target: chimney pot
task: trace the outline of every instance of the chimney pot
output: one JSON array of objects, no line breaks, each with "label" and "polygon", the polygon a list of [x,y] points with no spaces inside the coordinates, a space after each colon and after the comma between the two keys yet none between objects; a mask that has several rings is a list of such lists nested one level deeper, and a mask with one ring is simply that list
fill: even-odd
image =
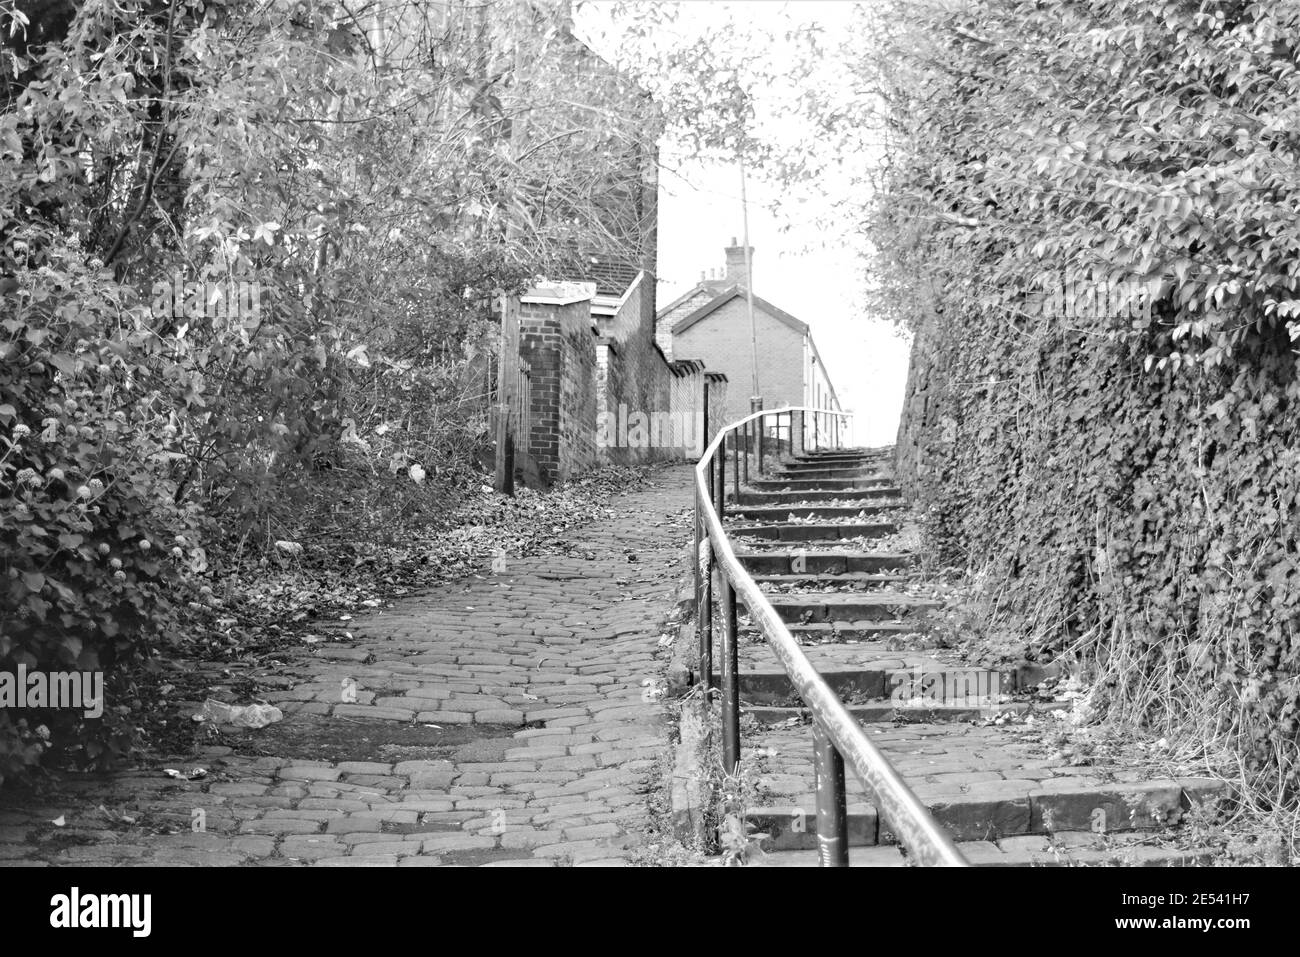
[{"label": "chimney pot", "polygon": [[[726,263],[726,280],[731,283],[750,289],[750,275],[746,265],[746,251],[745,247],[737,245],[733,238],[733,244],[725,249]],[[752,267],[754,250],[751,245],[748,249],[750,267]]]}]

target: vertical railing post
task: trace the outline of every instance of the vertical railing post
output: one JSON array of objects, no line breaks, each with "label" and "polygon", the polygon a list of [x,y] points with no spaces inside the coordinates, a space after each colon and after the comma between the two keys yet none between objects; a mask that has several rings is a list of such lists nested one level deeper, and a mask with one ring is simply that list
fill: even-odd
[{"label": "vertical railing post", "polygon": [[746,422],[744,426],[745,436],[743,458],[743,483],[748,486],[750,479],[750,460],[749,458],[751,449],[750,428],[750,423]]},{"label": "vertical railing post", "polygon": [[813,730],[817,833],[819,864],[824,867],[847,867],[849,863],[845,779],[843,757],[818,722],[814,721]]},{"label": "vertical railing post", "polygon": [[741,464],[740,437],[739,433],[733,433],[733,441],[732,445],[733,453],[733,466],[732,471],[734,496],[733,501],[738,507],[741,499]]},{"label": "vertical railing post", "polygon": [[696,607],[699,603],[702,582],[701,561],[701,546],[703,533],[703,520],[701,512],[698,490],[697,489],[694,497],[695,513],[694,542],[694,592]]},{"label": "vertical railing post", "polygon": [[[697,627],[699,646],[698,654],[699,658],[700,682],[705,689],[712,688],[712,600],[713,550],[707,527],[702,524],[702,543],[696,559],[701,579],[697,605]],[[697,512],[702,518],[704,502],[697,489]]]},{"label": "vertical railing post", "polygon": [[713,485],[711,489],[715,510],[720,521],[725,518],[725,477],[726,441],[725,434],[723,440],[719,445],[715,459],[717,468],[713,478]]},{"label": "vertical railing post", "polygon": [[723,721],[723,745],[724,769],[728,775],[734,774],[740,759],[739,704],[738,647],[738,630],[736,596],[734,586],[720,566],[719,571],[721,594],[721,612],[723,635],[721,674]]}]

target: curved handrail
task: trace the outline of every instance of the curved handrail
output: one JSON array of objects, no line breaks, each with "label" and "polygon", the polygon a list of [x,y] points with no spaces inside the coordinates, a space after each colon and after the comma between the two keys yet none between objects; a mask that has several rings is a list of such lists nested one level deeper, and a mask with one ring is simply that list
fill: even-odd
[{"label": "curved handrail", "polygon": [[[873,744],[848,709],[817,672],[767,598],[736,557],[713,503],[708,480],[710,464],[729,434],[757,418],[798,412],[850,417],[852,413],[787,405],[781,408],[754,412],[721,428],[700,459],[695,472],[698,511],[707,532],[707,540],[727,582],[738,593],[812,715],[814,721],[865,786],[875,794],[883,818],[917,862],[924,866],[968,866],[967,860],[882,752]],[[827,783],[819,776],[818,790]]]}]

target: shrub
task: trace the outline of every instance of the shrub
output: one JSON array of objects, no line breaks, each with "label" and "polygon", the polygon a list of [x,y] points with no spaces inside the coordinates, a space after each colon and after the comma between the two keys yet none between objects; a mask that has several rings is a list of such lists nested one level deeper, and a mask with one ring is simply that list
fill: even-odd
[{"label": "shrub", "polygon": [[0,325],[0,524],[0,670],[15,673],[20,664],[30,670],[100,672],[106,676],[103,717],[88,720],[80,710],[18,712],[0,709],[0,780],[37,761],[50,746],[68,751],[81,764],[101,764],[123,753],[133,741],[130,718],[135,679],[159,647],[180,640],[177,591],[183,569],[199,546],[193,515],[174,504],[175,483],[169,479],[168,398],[158,387],[149,357],[151,335],[134,321],[140,314],[124,307],[112,277],[84,266],[75,250],[50,250],[45,267],[19,272],[4,301],[5,316]]}]

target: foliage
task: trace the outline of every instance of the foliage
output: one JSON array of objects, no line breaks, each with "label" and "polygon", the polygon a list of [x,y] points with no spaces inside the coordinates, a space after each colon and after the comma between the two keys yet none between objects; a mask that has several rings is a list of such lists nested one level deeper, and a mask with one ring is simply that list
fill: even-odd
[{"label": "foliage", "polygon": [[128,702],[133,694],[133,673],[148,664],[158,644],[178,642],[179,624],[174,588],[182,569],[199,555],[190,513],[172,502],[175,485],[167,477],[165,422],[157,400],[165,398],[147,367],[151,336],[103,294],[100,276],[68,269],[56,278],[18,272],[20,290],[40,286],[31,296],[8,297],[0,353],[0,566],[3,570],[4,627],[0,634],[0,659],[11,673],[19,664],[30,670],[108,672],[104,718],[83,723],[81,711],[38,713],[13,723],[0,718],[0,780],[54,745],[67,743],[75,758],[92,761],[121,749],[130,738]]},{"label": "foliage", "polygon": [[0,357],[0,576],[0,668],[72,666],[108,671],[110,716],[88,727],[32,727],[0,711],[0,776],[33,762],[46,736],[98,762],[128,746],[133,675],[157,653],[176,656],[175,642],[210,627],[214,602],[209,578],[245,564],[248,552],[335,530],[344,514],[354,535],[430,519],[478,486],[478,463],[488,444],[497,298],[540,273],[570,270],[593,240],[603,254],[639,256],[645,210],[623,212],[653,163],[653,107],[571,38],[559,4],[378,1],[360,6],[279,0],[268,3],[139,0],[78,4],[57,0],[3,0],[0,4]]},{"label": "foliage", "polygon": [[987,571],[999,621],[1042,655],[1076,652],[1099,672],[1109,713],[1202,734],[1242,755],[1244,773],[1275,782],[1277,798],[1293,787],[1300,705],[1295,634],[1300,608],[1294,509],[1299,492],[1294,351],[1298,228],[1293,212],[1300,190],[1293,116],[1300,86],[1295,38],[1300,12],[1290,3],[984,0],[966,5],[892,5],[864,16],[872,49],[853,64],[864,93],[841,112],[842,122],[877,130],[889,145],[885,170],[861,210],[897,313],[915,334],[909,396],[899,441],[901,475],[929,512],[931,536],[949,560]]}]

